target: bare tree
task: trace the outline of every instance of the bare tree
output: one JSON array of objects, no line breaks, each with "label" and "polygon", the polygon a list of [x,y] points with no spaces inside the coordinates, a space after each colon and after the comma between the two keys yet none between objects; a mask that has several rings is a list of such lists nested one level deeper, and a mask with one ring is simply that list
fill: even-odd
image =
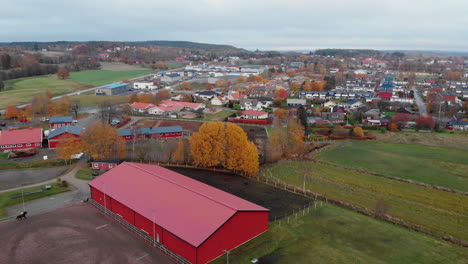
[{"label": "bare tree", "polygon": [[389,209],[389,205],[383,200],[381,199],[377,201],[375,209],[375,217],[378,218],[383,218],[388,211]]},{"label": "bare tree", "polygon": [[79,100],[72,100],[71,104],[70,105],[70,109],[73,114],[74,112],[75,118],[76,120],[78,117],[79,110],[81,109],[81,104]]}]

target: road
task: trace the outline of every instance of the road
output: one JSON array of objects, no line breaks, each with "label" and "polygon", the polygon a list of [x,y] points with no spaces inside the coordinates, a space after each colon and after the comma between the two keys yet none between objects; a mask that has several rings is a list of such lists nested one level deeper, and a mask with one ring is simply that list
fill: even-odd
[{"label": "road", "polygon": [[[84,166],[88,166],[84,160],[79,161],[73,169],[59,177],[63,180],[65,180],[71,185],[72,190],[68,192],[59,194],[30,201],[25,203],[25,207],[28,212],[35,212],[63,207],[62,206],[80,202],[90,196],[89,186],[86,181],[75,178],[75,174]],[[25,188],[40,186],[51,183],[56,182],[56,178],[49,180],[44,182],[33,184],[26,186],[4,190],[0,191],[2,193],[20,189]],[[7,215],[16,215],[20,211],[22,211],[22,203],[14,206],[7,208]]]},{"label": "road", "polygon": [[414,94],[415,101],[418,107],[420,116],[424,116],[427,115],[427,111],[425,103],[421,96],[421,95],[418,90],[414,87],[412,87]]}]

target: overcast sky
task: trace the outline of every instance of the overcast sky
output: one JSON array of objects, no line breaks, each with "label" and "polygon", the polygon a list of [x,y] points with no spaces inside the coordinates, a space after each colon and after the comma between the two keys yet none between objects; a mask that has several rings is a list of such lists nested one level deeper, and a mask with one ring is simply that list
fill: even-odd
[{"label": "overcast sky", "polygon": [[462,0],[228,0],[84,0],[0,0],[2,8],[0,19],[0,42],[22,41],[95,40],[121,40],[125,41],[148,40],[183,40],[208,43],[228,44],[247,49],[306,50],[321,48],[356,48],[445,50],[468,51],[468,0]]}]

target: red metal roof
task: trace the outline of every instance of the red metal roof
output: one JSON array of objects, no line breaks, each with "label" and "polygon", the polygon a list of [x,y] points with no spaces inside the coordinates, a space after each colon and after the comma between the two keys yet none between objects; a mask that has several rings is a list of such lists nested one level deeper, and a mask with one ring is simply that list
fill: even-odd
[{"label": "red metal roof", "polygon": [[11,130],[6,130],[0,131],[0,145],[20,144],[33,143],[38,143],[42,142],[43,135],[42,130],[42,128],[29,128],[25,129]]},{"label": "red metal roof", "polygon": [[90,182],[89,185],[105,193],[148,219],[153,220],[153,209],[155,213],[155,222],[162,227],[195,247],[200,246],[205,240],[234,215],[238,211],[269,211],[267,209],[215,188],[180,174],[156,165],[133,163],[125,162]]},{"label": "red metal roof", "polygon": [[267,114],[268,114],[267,112],[254,110],[245,110],[244,112],[243,110],[241,114],[244,115],[260,116]]},{"label": "red metal roof", "polygon": [[137,109],[146,109],[150,108],[155,105],[149,103],[145,103],[135,102],[129,106],[132,108]]}]

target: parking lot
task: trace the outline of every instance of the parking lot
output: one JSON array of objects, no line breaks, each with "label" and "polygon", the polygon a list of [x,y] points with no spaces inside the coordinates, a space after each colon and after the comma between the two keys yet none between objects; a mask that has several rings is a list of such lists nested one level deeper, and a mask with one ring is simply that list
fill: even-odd
[{"label": "parking lot", "polygon": [[28,215],[28,219],[22,220],[10,220],[0,223],[0,234],[2,234],[2,243],[0,243],[0,263],[13,263],[17,264],[26,263],[70,264],[77,263],[81,264],[96,263],[106,263],[110,264],[121,263],[173,263],[171,259],[152,247],[152,246],[102,214],[90,204],[85,203],[70,206],[35,215]]}]

